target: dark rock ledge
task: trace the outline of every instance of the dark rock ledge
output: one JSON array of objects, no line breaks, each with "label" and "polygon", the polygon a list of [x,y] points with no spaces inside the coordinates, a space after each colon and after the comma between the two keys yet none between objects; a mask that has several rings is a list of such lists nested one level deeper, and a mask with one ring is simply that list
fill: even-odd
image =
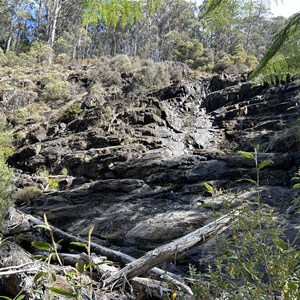
[{"label": "dark rock ledge", "polygon": [[[58,227],[76,235],[86,236],[88,227],[94,223],[94,240],[137,257],[148,250],[172,240],[196,229],[211,221],[215,212],[226,213],[222,199],[212,199],[203,186],[203,182],[208,182],[217,189],[227,190],[226,198],[230,199],[233,207],[245,200],[253,198],[254,190],[250,184],[235,181],[244,177],[255,178],[254,163],[237,155],[237,150],[252,151],[257,144],[260,148],[259,160],[272,159],[274,163],[262,171],[261,192],[262,200],[280,213],[292,235],[293,228],[299,224],[299,214],[291,202],[297,195],[297,191],[291,188],[291,179],[300,166],[299,133],[292,133],[292,127],[299,118],[299,103],[300,81],[295,81],[283,86],[270,88],[265,86],[254,87],[244,80],[215,77],[210,81],[198,81],[174,85],[152,93],[125,94],[114,100],[108,98],[102,103],[87,103],[88,95],[78,100],[83,111],[73,120],[63,120],[55,108],[44,123],[31,125],[25,138],[19,142],[17,151],[9,158],[9,163],[18,170],[15,180],[19,188],[34,184],[41,186],[46,190],[41,197],[29,203],[19,203],[22,210],[35,216],[41,216],[46,213],[49,221]],[[58,191],[47,191],[46,184],[36,174],[43,167],[59,181],[60,187]],[[190,262],[195,263],[209,250],[211,243],[192,251],[178,262],[185,268]],[[68,175],[59,175],[64,167],[68,170]]]}]

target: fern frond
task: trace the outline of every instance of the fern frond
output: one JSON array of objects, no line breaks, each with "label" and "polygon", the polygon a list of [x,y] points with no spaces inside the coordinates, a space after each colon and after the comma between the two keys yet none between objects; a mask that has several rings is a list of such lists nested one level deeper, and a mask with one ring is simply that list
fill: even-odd
[{"label": "fern frond", "polygon": [[[282,55],[276,57],[276,55],[280,53],[280,51],[283,47],[296,40],[296,36],[300,31],[300,12],[293,15],[290,19],[287,24],[280,32],[276,34],[272,44],[262,59],[259,64],[253,71],[250,76],[250,79],[254,79],[260,76],[265,76],[269,77],[269,79],[273,78],[274,79],[285,71],[289,71],[293,75],[297,73],[299,68],[297,59],[299,59],[298,54],[283,53]],[[272,76],[270,72],[275,72]],[[272,83],[276,82],[272,79]],[[295,45],[296,48],[299,47]]]},{"label": "fern frond", "polygon": [[261,82],[265,82],[271,85],[277,82],[286,81],[288,76],[300,75],[300,51],[299,53],[287,56],[280,54],[275,55],[267,64],[265,68],[254,78],[254,81],[258,83]]},{"label": "fern frond", "polygon": [[161,0],[84,0],[83,9],[83,26],[93,23],[101,22],[105,22],[106,25],[111,25],[115,28],[119,22],[124,27],[126,24],[131,25],[140,19],[144,10],[150,15],[157,11],[161,3]]},{"label": "fern frond", "polygon": [[231,1],[229,0],[206,0],[201,7],[204,11],[200,16],[200,18],[202,18],[206,17],[211,13],[213,12],[222,5],[224,5],[229,4],[227,3]]}]

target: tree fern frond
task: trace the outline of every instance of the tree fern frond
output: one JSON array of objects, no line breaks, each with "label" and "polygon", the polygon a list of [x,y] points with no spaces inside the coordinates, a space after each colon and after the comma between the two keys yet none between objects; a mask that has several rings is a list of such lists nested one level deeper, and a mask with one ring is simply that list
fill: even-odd
[{"label": "tree fern frond", "polygon": [[201,7],[204,11],[200,16],[200,18],[208,17],[206,16],[210,14],[210,13],[214,11],[222,5],[226,5],[230,0],[208,0],[204,2]]},{"label": "tree fern frond", "polygon": [[260,82],[266,82],[271,85],[277,82],[285,81],[287,80],[287,76],[292,75],[300,75],[300,51],[295,51],[295,53],[288,56],[282,55],[284,54],[279,54],[275,55],[272,59],[270,59],[266,65],[255,78],[255,81]]},{"label": "tree fern frond", "polygon": [[150,15],[157,11],[161,3],[161,0],[84,0],[83,11],[83,26],[93,23],[101,22],[103,21],[107,25],[113,25],[115,28],[120,21],[123,28],[126,24],[131,25],[136,21],[140,19],[144,10]]},{"label": "tree fern frond", "polygon": [[[288,22],[286,26],[278,33],[276,35],[271,46],[260,62],[258,66],[254,69],[250,76],[250,80],[256,78],[260,75],[270,71],[272,69],[277,70],[281,75],[282,71],[279,67],[283,65],[283,61],[289,62],[289,68],[294,68],[290,63],[292,62],[291,57],[284,58],[284,60],[281,58],[276,58],[275,60],[275,55],[279,53],[279,51],[283,46],[285,44],[291,40],[296,34],[300,32],[300,12],[295,14],[294,14]],[[296,65],[294,69],[298,69]],[[271,63],[271,61],[274,57],[274,60]]]}]

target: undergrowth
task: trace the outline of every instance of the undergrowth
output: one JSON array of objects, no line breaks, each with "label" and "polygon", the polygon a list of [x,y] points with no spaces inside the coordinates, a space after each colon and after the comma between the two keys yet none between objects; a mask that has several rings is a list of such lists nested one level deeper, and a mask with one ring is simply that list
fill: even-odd
[{"label": "undergrowth", "polygon": [[1,229],[2,222],[7,210],[13,203],[12,197],[11,197],[13,185],[12,184],[12,174],[13,174],[12,170],[6,163],[7,158],[13,151],[11,147],[11,137],[9,133],[2,131],[0,134],[0,227]]},{"label": "undergrowth", "polygon": [[[245,178],[256,186],[257,196],[254,202],[244,205],[232,226],[229,236],[218,238],[214,252],[214,259],[208,267],[207,272],[199,273],[196,271],[195,267],[191,266],[190,271],[195,281],[193,288],[195,295],[195,299],[201,300],[212,299],[234,299],[238,300],[267,299],[274,299],[295,300],[299,299],[300,291],[300,252],[295,243],[299,237],[299,233],[293,240],[289,240],[285,234],[284,225],[277,212],[265,204],[261,203],[260,198],[260,171],[272,163],[269,159],[259,163],[258,160],[257,151],[255,150],[254,154],[247,152],[240,151],[240,154],[249,159],[254,160],[257,177],[256,180]],[[206,189],[211,193],[213,188],[206,183]],[[294,188],[299,188],[300,186],[295,183]]]}]

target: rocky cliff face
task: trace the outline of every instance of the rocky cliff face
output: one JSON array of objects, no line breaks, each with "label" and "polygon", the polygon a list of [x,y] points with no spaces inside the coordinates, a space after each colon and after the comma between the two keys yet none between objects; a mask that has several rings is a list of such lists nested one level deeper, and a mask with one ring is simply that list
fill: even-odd
[{"label": "rocky cliff face", "polygon": [[[39,217],[46,213],[49,221],[62,229],[77,235],[86,235],[90,224],[95,225],[94,238],[98,243],[120,249],[136,257],[148,250],[181,236],[202,226],[212,220],[214,213],[226,213],[222,198],[214,198],[204,189],[203,182],[209,182],[216,190],[223,189],[233,208],[256,196],[252,184],[235,181],[244,177],[255,178],[254,163],[236,154],[237,150],[253,151],[254,146],[259,146],[259,160],[272,159],[274,163],[261,171],[261,200],[280,212],[292,237],[294,233],[293,228],[299,224],[299,214],[291,202],[297,195],[297,191],[291,188],[291,179],[298,170],[300,163],[300,148],[299,103],[300,81],[294,81],[279,87],[253,86],[243,77],[216,76],[211,79],[177,83],[163,89],[150,92],[108,94],[101,99],[93,97],[87,84],[78,96],[67,102],[56,102],[51,109],[43,113],[47,119],[39,123],[31,122],[29,118],[24,127],[14,134],[21,133],[16,140],[16,151],[9,159],[9,164],[16,168],[16,184],[19,189],[29,185],[37,185],[45,190],[39,198],[25,203],[21,201],[17,203],[25,211]],[[41,169],[45,169],[59,182],[59,190],[50,192],[44,177],[38,174]],[[182,261],[183,265],[196,262],[206,250],[206,246],[194,250]],[[85,70],[81,70],[80,81],[86,83]],[[67,170],[67,175],[61,175],[63,170]]]}]

